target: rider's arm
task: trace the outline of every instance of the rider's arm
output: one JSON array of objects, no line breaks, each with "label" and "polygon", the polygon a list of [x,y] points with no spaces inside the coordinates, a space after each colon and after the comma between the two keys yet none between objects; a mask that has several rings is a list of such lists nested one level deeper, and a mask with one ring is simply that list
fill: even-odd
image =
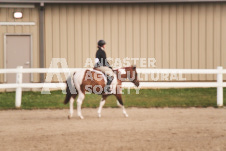
[{"label": "rider's arm", "polygon": [[106,53],[103,51],[97,51],[96,55],[95,62],[98,67],[98,65],[102,66],[106,66],[112,69],[112,68],[106,58]]},{"label": "rider's arm", "polygon": [[103,54],[104,66],[106,66],[112,69],[112,68],[107,60],[106,55],[106,53],[104,51]]},{"label": "rider's arm", "polygon": [[103,63],[101,61],[102,55],[100,51],[97,51],[96,54],[95,63],[95,67],[102,66],[99,64]]}]

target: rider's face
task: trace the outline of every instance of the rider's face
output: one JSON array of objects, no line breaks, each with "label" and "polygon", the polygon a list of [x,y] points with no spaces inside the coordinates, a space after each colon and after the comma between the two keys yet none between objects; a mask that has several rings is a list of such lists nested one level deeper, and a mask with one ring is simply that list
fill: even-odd
[{"label": "rider's face", "polygon": [[105,45],[101,46],[104,48],[105,48]]}]

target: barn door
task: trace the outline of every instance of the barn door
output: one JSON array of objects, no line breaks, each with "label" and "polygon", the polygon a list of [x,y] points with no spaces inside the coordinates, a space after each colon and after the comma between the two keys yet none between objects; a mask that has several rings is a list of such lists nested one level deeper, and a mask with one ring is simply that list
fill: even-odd
[{"label": "barn door", "polygon": [[[5,44],[6,46],[5,51],[6,55],[5,59],[6,68],[15,68],[18,66],[23,66],[23,68],[30,68],[31,58],[31,36],[29,35],[7,35],[6,38]],[[6,82],[9,83],[15,83],[16,81],[16,74],[6,74]],[[32,80],[30,80],[30,75],[28,72],[27,74],[23,74],[23,83],[28,83]]]}]

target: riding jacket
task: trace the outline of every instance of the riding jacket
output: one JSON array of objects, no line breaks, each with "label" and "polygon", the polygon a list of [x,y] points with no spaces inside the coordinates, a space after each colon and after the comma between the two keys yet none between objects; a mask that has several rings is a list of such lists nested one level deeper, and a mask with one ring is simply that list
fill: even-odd
[{"label": "riding jacket", "polygon": [[112,69],[112,68],[108,62],[106,58],[106,54],[103,48],[101,47],[100,46],[96,53],[95,63],[95,67],[107,66],[108,67]]}]

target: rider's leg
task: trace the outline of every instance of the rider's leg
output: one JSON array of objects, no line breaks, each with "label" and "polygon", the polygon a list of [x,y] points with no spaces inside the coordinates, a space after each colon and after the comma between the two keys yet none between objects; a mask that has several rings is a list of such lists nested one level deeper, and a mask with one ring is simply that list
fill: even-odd
[{"label": "rider's leg", "polygon": [[110,86],[114,78],[114,76],[111,76],[107,75],[107,83],[105,87],[105,90],[108,92],[112,91],[110,90]]},{"label": "rider's leg", "polygon": [[102,66],[97,68],[102,71],[105,75],[107,78],[107,83],[104,89],[105,92],[110,92],[111,90],[110,91],[110,86],[114,78],[114,72],[112,71],[113,70],[106,66]]}]

